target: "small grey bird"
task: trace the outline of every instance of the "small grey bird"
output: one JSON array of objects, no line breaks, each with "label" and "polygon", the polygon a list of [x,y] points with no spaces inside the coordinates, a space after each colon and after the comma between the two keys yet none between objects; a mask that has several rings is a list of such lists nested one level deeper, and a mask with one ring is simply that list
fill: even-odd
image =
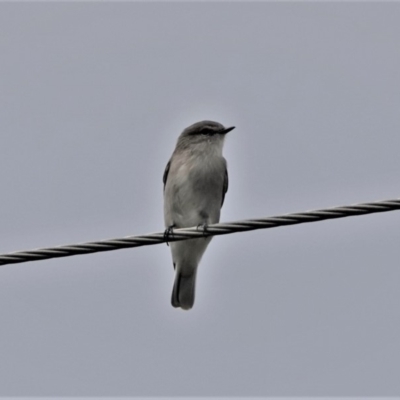
[{"label": "small grey bird", "polygon": [[[164,216],[167,236],[173,232],[173,228],[181,228],[197,226],[205,230],[209,224],[218,223],[220,219],[220,212],[228,186],[227,163],[222,153],[225,135],[235,127],[226,128],[219,123],[211,121],[202,121],[194,124],[185,129],[178,138],[176,147],[166,167],[163,178],[164,188]],[[170,243],[174,268],[176,273],[171,302],[173,306],[188,310],[193,307],[195,295],[195,285],[197,268],[202,256],[211,240],[211,236],[202,238],[175,242]]]}]

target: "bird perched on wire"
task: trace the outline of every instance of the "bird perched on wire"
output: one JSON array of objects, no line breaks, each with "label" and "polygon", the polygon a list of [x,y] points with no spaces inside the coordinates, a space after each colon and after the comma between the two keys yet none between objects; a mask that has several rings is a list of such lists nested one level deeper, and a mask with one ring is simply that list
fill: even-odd
[{"label": "bird perched on wire", "polygon": [[[205,231],[209,224],[219,223],[220,213],[228,187],[228,180],[227,163],[222,153],[225,135],[235,127],[226,128],[219,123],[211,121],[200,121],[186,128],[179,136],[176,147],[167,165],[163,176],[164,190],[164,215],[166,230],[166,236],[173,235],[173,229],[197,226]],[[172,255],[173,265],[176,272],[171,301],[173,306],[188,310],[193,307],[195,296],[195,285],[197,269],[202,256],[211,240],[211,236],[174,242],[170,244]]]}]

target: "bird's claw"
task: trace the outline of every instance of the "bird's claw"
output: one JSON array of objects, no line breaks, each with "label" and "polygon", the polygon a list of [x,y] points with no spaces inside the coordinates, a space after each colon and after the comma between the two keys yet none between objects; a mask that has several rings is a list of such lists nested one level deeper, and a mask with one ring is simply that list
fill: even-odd
[{"label": "bird's claw", "polygon": [[171,235],[172,238],[173,236],[173,228],[176,226],[173,224],[169,226],[168,226],[166,230],[164,232],[164,241],[166,242],[167,246],[169,246],[169,242],[168,241]]},{"label": "bird's claw", "polygon": [[208,229],[208,224],[206,223],[201,224],[197,225],[197,230],[202,230],[204,236],[207,233]]}]

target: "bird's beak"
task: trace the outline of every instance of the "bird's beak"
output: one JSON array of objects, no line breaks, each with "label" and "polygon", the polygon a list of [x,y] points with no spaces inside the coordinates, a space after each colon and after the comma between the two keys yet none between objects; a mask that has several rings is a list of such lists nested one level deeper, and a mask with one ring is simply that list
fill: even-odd
[{"label": "bird's beak", "polygon": [[226,134],[236,128],[234,127],[228,127],[230,128],[226,128],[219,133],[223,134]]}]

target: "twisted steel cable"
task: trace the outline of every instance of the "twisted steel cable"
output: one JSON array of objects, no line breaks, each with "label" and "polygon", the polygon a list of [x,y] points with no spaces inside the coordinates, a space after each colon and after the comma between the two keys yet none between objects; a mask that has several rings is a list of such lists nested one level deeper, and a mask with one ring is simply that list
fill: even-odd
[{"label": "twisted steel cable", "polygon": [[346,217],[398,210],[400,209],[400,199],[389,200],[357,204],[353,205],[275,216],[257,219],[245,220],[227,223],[222,223],[209,225],[206,230],[196,227],[181,229],[174,229],[172,233],[166,237],[165,232],[161,232],[138,236],[130,236],[121,238],[71,245],[60,246],[49,248],[45,248],[28,251],[17,252],[0,255],[0,265],[2,265],[47,259],[114,250],[126,248],[137,247],[209,236],[229,234],[231,233],[240,232],[313,222]]}]

